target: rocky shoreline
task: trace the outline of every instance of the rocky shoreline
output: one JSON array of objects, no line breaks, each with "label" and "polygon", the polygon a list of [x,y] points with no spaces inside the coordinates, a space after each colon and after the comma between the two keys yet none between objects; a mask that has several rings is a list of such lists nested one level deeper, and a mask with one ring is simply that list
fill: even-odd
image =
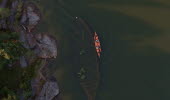
[{"label": "rocky shoreline", "polygon": [[[13,0],[12,2],[9,0],[2,0],[2,3],[0,4],[0,8],[10,8],[10,12],[9,15],[4,17],[0,18],[0,30],[4,31],[5,30],[6,30],[19,33],[19,40],[23,45],[24,47],[32,52],[32,55],[22,55],[19,60],[19,65],[23,68],[29,67],[36,59],[39,59],[41,63],[39,67],[38,71],[36,71],[36,76],[31,80],[30,85],[32,88],[32,94],[29,98],[28,100],[60,100],[58,99],[59,91],[59,87],[57,82],[55,78],[46,74],[46,70],[48,66],[48,62],[51,60],[55,59],[57,55],[57,40],[47,32],[45,33],[35,33],[36,28],[42,18],[40,10],[37,7],[35,3],[25,0]],[[19,93],[20,100],[27,100],[23,95],[24,95],[20,89],[18,95]]]}]

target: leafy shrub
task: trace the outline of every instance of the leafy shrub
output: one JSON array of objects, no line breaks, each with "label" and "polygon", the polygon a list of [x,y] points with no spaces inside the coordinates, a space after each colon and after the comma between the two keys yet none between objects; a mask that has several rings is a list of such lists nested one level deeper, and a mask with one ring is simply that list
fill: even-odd
[{"label": "leafy shrub", "polygon": [[10,16],[10,9],[6,8],[0,8],[0,18],[4,18]]},{"label": "leafy shrub", "polygon": [[6,64],[11,64],[19,59],[20,56],[24,55],[24,54],[27,50],[27,49],[23,47],[22,42],[18,41],[18,37],[17,33],[13,32],[9,33],[8,32],[4,33],[1,33],[0,36],[0,68],[1,68]]},{"label": "leafy shrub", "polygon": [[15,93],[11,90],[6,87],[2,87],[4,88],[0,89],[0,94],[4,97],[0,100],[18,100],[18,99]]}]

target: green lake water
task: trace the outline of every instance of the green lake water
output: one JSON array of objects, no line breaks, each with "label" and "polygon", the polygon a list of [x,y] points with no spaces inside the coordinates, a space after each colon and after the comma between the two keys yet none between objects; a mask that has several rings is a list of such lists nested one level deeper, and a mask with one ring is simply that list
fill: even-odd
[{"label": "green lake water", "polygon": [[50,64],[50,73],[56,76],[60,86],[61,90],[61,95],[64,100],[87,100],[87,98],[79,84],[76,74],[76,56],[76,48],[75,44],[78,42],[72,42],[72,40],[76,40],[76,35],[73,34],[75,27],[73,24],[73,17],[78,16],[83,18],[87,20],[97,32],[100,38],[101,43],[103,52],[102,52],[100,65],[101,79],[100,85],[98,89],[97,94],[96,100],[170,100],[170,45],[169,47],[170,40],[170,4],[169,0],[100,0],[60,0],[59,4],[57,0],[40,0],[40,7],[42,11],[43,16],[43,20],[40,26],[40,31],[47,31],[51,33],[54,33],[58,41],[58,56],[54,63]]}]

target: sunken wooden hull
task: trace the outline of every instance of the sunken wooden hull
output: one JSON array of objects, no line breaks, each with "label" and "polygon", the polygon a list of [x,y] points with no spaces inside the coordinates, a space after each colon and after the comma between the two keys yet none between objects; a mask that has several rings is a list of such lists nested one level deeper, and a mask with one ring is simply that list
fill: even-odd
[{"label": "sunken wooden hull", "polygon": [[84,80],[80,80],[80,84],[85,92],[87,96],[88,100],[95,100],[96,94],[97,89],[99,84],[100,79],[99,64],[99,58],[96,51],[94,43],[94,31],[88,23],[84,20],[80,18],[77,18],[75,21],[75,22],[77,26],[80,30],[81,35],[80,38],[81,36],[80,43],[80,50],[85,50],[85,53],[81,55],[80,56],[80,67],[82,67],[86,69],[87,71],[86,78]]}]

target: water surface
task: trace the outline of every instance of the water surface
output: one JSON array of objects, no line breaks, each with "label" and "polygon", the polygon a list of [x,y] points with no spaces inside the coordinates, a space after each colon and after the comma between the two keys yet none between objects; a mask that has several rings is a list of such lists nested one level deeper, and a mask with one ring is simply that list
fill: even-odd
[{"label": "water surface", "polygon": [[[170,72],[170,61],[169,63],[170,55],[170,48],[169,44],[170,40],[170,12],[169,14],[170,6],[170,2],[167,0],[129,0],[127,3],[127,0],[61,0],[59,5],[57,0],[41,0],[39,4],[43,7],[42,9],[44,16],[43,18],[44,20],[40,26],[41,31],[48,31],[55,34],[55,35],[58,40],[59,53],[55,63],[51,65],[51,73],[55,75],[58,80],[60,85],[62,89],[62,95],[64,100],[86,100],[86,96],[80,86],[75,73],[76,60],[72,58],[74,58],[76,52],[75,52],[74,48],[76,48],[71,41],[76,39],[74,35],[72,35],[74,27],[72,21],[72,17],[79,16],[85,19],[92,24],[93,28],[98,32],[101,42],[103,50],[100,63],[101,79],[100,87],[98,89],[97,100],[166,100],[170,100]],[[45,27],[48,27],[48,30],[45,30]]]}]

